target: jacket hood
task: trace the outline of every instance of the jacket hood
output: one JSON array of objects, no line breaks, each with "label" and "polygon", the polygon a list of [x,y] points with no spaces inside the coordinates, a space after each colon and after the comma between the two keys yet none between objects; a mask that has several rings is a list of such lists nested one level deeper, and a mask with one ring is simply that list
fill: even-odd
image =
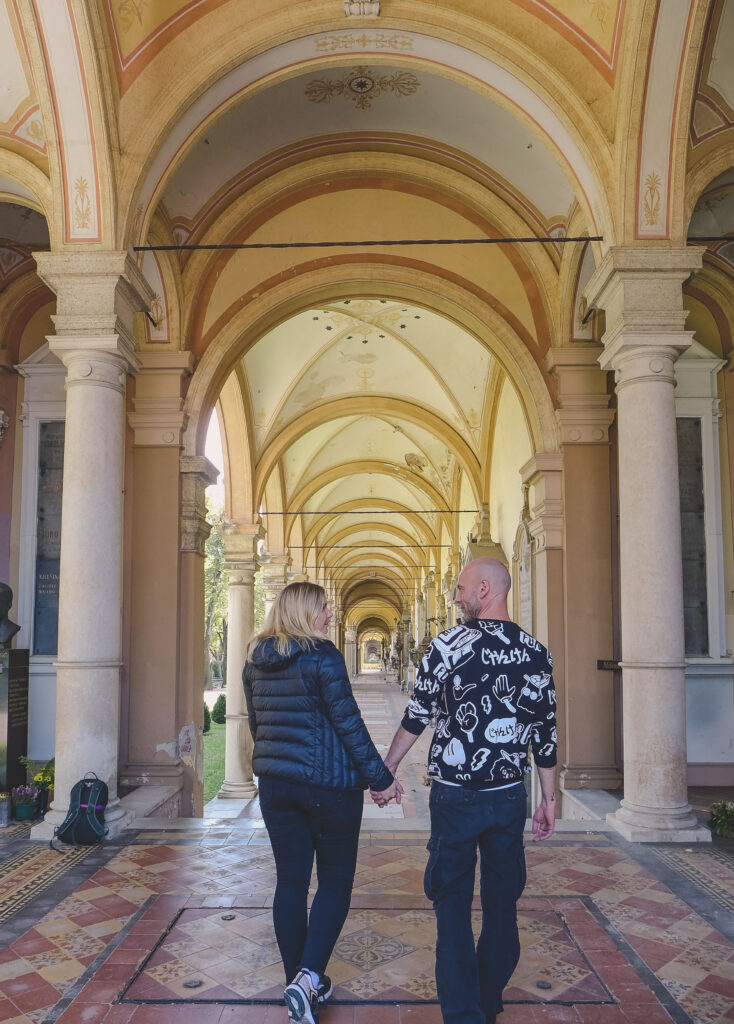
[{"label": "jacket hood", "polygon": [[289,640],[287,651],[281,654],[276,651],[275,638],[268,637],[258,643],[251,655],[250,662],[260,670],[269,671],[281,670],[294,662],[298,656],[306,649],[295,640]]}]

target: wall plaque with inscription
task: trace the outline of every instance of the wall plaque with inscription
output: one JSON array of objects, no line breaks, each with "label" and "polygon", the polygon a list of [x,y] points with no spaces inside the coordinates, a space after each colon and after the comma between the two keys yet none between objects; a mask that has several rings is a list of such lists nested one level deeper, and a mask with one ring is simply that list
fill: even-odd
[{"label": "wall plaque with inscription", "polygon": [[704,492],[701,422],[699,418],[687,417],[677,419],[677,427],[682,544],[685,651],[687,657],[705,656],[709,655],[708,624],[708,608]]},{"label": "wall plaque with inscription", "polygon": [[34,614],[33,653],[37,655],[52,655],[57,654],[61,522],[64,440],[65,425],[63,421],[40,423],[39,442],[39,457],[36,564]]},{"label": "wall plaque with inscription", "polygon": [[29,658],[29,652],[26,648],[16,650],[0,650],[0,790],[8,790],[17,785],[23,784],[26,779],[25,769],[19,764],[18,757],[27,755]]}]

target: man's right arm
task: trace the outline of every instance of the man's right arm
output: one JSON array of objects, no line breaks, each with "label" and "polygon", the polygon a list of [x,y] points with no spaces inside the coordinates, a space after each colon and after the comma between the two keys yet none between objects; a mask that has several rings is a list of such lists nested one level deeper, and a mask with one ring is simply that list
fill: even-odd
[{"label": "man's right arm", "polygon": [[[399,765],[405,755],[415,743],[419,734],[414,734],[399,726],[395,734],[388,752],[384,759],[386,765],[395,777]],[[381,807],[388,803],[392,796],[385,792],[381,793],[371,790],[371,798]],[[395,785],[401,786],[396,780]],[[398,795],[398,804],[401,799]]]}]

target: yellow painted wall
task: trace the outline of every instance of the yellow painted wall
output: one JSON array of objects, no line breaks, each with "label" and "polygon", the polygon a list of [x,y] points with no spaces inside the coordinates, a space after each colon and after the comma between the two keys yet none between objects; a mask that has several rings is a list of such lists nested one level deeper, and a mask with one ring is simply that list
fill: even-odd
[{"label": "yellow painted wall", "polygon": [[517,395],[509,381],[505,381],[501,393],[491,457],[490,496],[490,517],[492,538],[500,543],[507,558],[511,560],[514,541],[523,506],[520,468],[533,454],[523,412]]},{"label": "yellow painted wall", "polygon": [[[309,199],[273,217],[246,239],[251,242],[263,242],[416,238],[483,237],[483,232],[463,217],[429,199],[389,190],[358,189],[327,194]],[[370,249],[374,258],[386,254],[441,267],[491,293],[510,309],[528,331],[534,331],[531,309],[522,281],[501,246],[413,246],[408,248]],[[266,250],[234,253],[219,277],[211,295],[204,323],[205,332],[244,293],[271,277],[289,271],[300,264],[329,255],[338,259],[352,250],[336,248],[325,250]]]}]

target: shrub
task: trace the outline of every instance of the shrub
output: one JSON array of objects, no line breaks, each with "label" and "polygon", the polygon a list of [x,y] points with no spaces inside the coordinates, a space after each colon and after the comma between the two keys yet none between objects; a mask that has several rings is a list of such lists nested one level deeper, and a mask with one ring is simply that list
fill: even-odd
[{"label": "shrub", "polygon": [[204,710],[203,731],[204,735],[209,732],[211,728],[211,714],[208,707],[206,703],[204,703]]},{"label": "shrub", "polygon": [[224,724],[226,715],[226,698],[224,694],[220,694],[211,711],[211,717],[212,721],[218,724]]},{"label": "shrub", "polygon": [[707,825],[715,835],[726,837],[734,837],[734,802],[721,800],[712,804],[710,815]]}]

